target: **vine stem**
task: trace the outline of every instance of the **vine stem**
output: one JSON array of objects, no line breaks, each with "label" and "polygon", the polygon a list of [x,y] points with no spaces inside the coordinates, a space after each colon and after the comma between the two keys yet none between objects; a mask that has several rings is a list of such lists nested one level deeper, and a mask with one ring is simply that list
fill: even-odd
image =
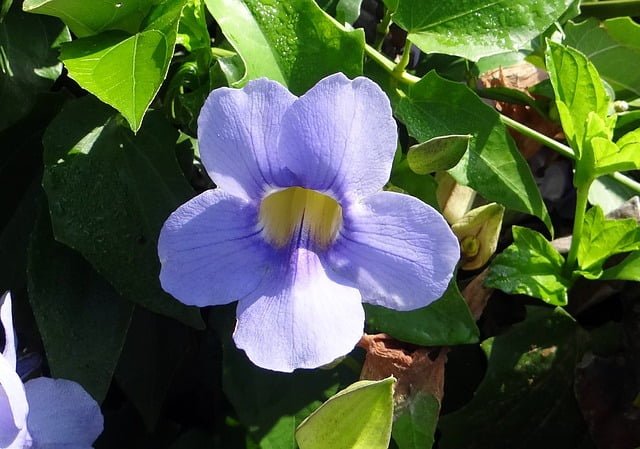
[{"label": "vine stem", "polygon": [[412,44],[410,40],[407,37],[404,47],[402,55],[400,60],[394,67],[393,71],[397,73],[405,73],[405,70],[410,60],[410,56]]},{"label": "vine stem", "polygon": [[[499,114],[501,122],[506,126],[519,132],[524,135],[529,137],[546,146],[567,158],[575,160],[575,154],[571,148],[523,124],[504,115]],[[398,72],[394,63],[385,56],[369,45],[365,43],[365,52],[369,58],[373,60],[392,76],[399,81],[410,86],[417,83],[421,78],[412,75],[403,70]],[[618,172],[614,172],[610,176],[619,183],[636,193],[640,194],[640,183]],[[336,23],[343,29],[345,28],[336,21]]]},{"label": "vine stem", "polygon": [[570,249],[564,266],[565,276],[571,277],[571,274],[576,266],[578,249],[582,235],[582,231],[588,200],[589,187],[591,186],[592,180],[590,180],[577,188],[577,197],[576,202],[575,217],[572,234],[572,239]]},{"label": "vine stem", "polygon": [[[533,139],[541,143],[562,155],[570,159],[575,160],[575,153],[570,147],[559,142],[549,137],[530,128],[525,125],[510,118],[504,115],[500,114],[500,121],[506,126],[519,132],[524,135]],[[614,172],[610,176],[622,185],[637,193],[640,193],[640,183],[618,172]]]}]

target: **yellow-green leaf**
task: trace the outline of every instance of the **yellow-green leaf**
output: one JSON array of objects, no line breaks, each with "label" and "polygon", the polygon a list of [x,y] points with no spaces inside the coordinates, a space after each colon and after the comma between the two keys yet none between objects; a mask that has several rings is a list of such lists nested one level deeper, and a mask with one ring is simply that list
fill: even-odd
[{"label": "yellow-green leaf", "polygon": [[360,381],[353,384],[332,397],[300,424],[296,432],[296,438],[300,449],[387,449],[390,440],[393,411],[393,393],[395,381],[393,377],[377,381]]}]

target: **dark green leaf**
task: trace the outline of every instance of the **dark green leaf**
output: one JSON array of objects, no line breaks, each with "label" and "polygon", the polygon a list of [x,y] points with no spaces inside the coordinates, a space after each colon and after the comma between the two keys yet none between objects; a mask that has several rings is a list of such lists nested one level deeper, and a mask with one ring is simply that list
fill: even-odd
[{"label": "dark green leaf", "polygon": [[301,449],[333,449],[338,448],[361,449],[387,449],[390,440],[394,405],[393,393],[396,380],[392,376],[382,380],[362,380],[351,385],[330,398],[301,423],[296,432],[295,437]]},{"label": "dark green leaf", "polygon": [[411,169],[416,173],[422,175],[439,171],[449,170],[457,165],[468,149],[472,135],[451,135],[435,137],[419,144],[412,146],[409,150],[407,156],[407,161]]},{"label": "dark green leaf", "polygon": [[191,334],[189,329],[174,321],[136,307],[121,357],[115,372],[115,381],[142,416],[143,420],[148,431],[153,430],[162,412],[162,406],[179,365],[190,348]]},{"label": "dark green leaf", "polygon": [[189,325],[201,327],[202,323],[198,309],[184,306],[162,291],[158,278],[159,268],[156,245],[161,226],[170,213],[193,194],[181,173],[175,158],[175,144],[178,134],[159,113],[151,113],[147,123],[136,136],[126,127],[123,120],[109,107],[89,96],[68,104],[48,128],[43,140],[45,148],[45,171],[43,183],[48,196],[55,238],[79,251],[124,297],[153,311],[176,318]]},{"label": "dark green leaf", "polygon": [[487,2],[483,0],[430,0],[399,0],[395,11],[392,17],[393,21],[408,32],[408,39],[426,53],[442,53],[461,56],[474,61],[486,56],[527,47],[530,40],[537,36],[559,19],[574,1],[570,0],[523,0],[516,2]]},{"label": "dark green leaf", "polygon": [[52,377],[76,380],[100,403],[105,397],[123,346],[133,311],[133,304],[123,299],[106,280],[99,276],[80,255],[54,240],[47,209],[43,207],[36,224],[29,249],[29,298],[47,356]]},{"label": "dark green leaf", "polygon": [[0,3],[0,23],[2,22],[5,16],[11,7],[13,0],[1,0]]},{"label": "dark green leaf", "polygon": [[565,36],[564,43],[584,53],[591,61],[597,69],[603,79],[615,90],[617,99],[632,99],[640,96],[640,26],[629,17],[617,17],[603,22],[593,19],[578,23],[568,22],[564,28]]},{"label": "dark green leaf", "polygon": [[582,232],[577,254],[579,267],[583,273],[598,278],[602,272],[603,263],[612,255],[640,249],[640,229],[635,219],[605,219],[603,211],[597,205],[588,210],[585,216]]},{"label": "dark green leaf", "polygon": [[15,5],[0,24],[0,131],[24,117],[36,104],[38,94],[49,90],[62,71],[62,66],[57,59],[57,47],[70,39],[69,32],[60,21],[52,18],[35,16],[24,13]]},{"label": "dark green leaf", "polygon": [[367,323],[370,328],[386,333],[399,340],[423,346],[436,346],[474,343],[478,341],[479,332],[464,299],[460,293],[455,281],[452,281],[442,298],[424,308],[406,312],[400,312],[379,306],[365,305]]},{"label": "dark green leaf", "polygon": [[431,394],[419,393],[410,400],[406,408],[399,411],[396,416],[393,426],[392,435],[399,449],[431,449],[434,442],[434,436],[439,416],[440,408],[440,403],[436,397]]},{"label": "dark green leaf", "polygon": [[420,81],[409,89],[408,95],[401,98],[395,109],[396,114],[407,127],[409,133],[419,141],[425,141],[434,137],[454,134],[463,135],[468,134],[473,135],[468,151],[457,166],[449,171],[460,184],[467,185],[479,192],[487,200],[497,202],[509,208],[537,216],[547,225],[548,229],[552,229],[550,218],[526,161],[522,157],[501,121],[497,112],[482,102],[473,92],[463,85],[444,80],[431,71]]},{"label": "dark green leaf", "polygon": [[552,245],[538,232],[522,227],[516,226],[512,227],[514,243],[497,256],[492,263],[484,285],[496,288],[508,293],[526,294],[540,299],[551,304],[561,306],[567,304],[567,291],[572,282],[563,276],[564,259]]},{"label": "dark green leaf", "polygon": [[587,430],[575,400],[573,390],[573,373],[584,347],[584,334],[571,317],[560,309],[535,308],[530,307],[525,322],[515,325],[508,333],[482,342],[482,348],[488,356],[488,367],[486,375],[471,401],[460,410],[441,418],[440,425],[442,436],[439,447],[443,449],[473,449],[502,448],[536,449],[550,445],[561,448],[593,447],[584,443]]},{"label": "dark green leaf", "polygon": [[410,169],[405,159],[403,162],[393,169],[390,180],[389,190],[398,190],[402,192],[407,193],[438,209],[438,205],[436,193],[438,185],[433,176],[429,175],[419,175]]},{"label": "dark green leaf", "polygon": [[76,36],[81,37],[94,35],[107,30],[120,30],[135,33],[143,19],[147,14],[152,5],[158,1],[151,0],[78,1],[74,0],[25,0],[23,6],[24,11],[57,17],[63,20]]},{"label": "dark green leaf", "polygon": [[339,29],[335,24],[318,6],[313,0],[291,0],[279,2],[266,2],[259,0],[205,0],[207,7],[219,24],[224,34],[241,56],[245,65],[245,75],[236,86],[241,85],[252,79],[266,77],[277,81],[288,87],[294,94],[302,94],[323,77],[336,72],[342,72],[350,78],[361,74],[364,51],[364,33],[360,30],[346,32]]},{"label": "dark green leaf", "polygon": [[185,0],[170,0],[155,6],[142,24],[143,30],[131,36],[122,31],[109,31],[96,35],[75,40],[63,46],[60,57],[69,71],[69,76],[84,88],[118,110],[128,121],[132,130],[137,131],[140,127],[144,116],[166,76],[173,53],[180,16]]}]

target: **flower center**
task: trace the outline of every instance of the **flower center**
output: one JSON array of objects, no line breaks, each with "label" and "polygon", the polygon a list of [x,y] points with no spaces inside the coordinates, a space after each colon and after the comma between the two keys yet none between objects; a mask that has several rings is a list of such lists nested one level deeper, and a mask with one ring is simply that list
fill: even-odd
[{"label": "flower center", "polygon": [[280,248],[285,246],[291,242],[293,238],[302,239],[309,239],[322,248],[326,248],[333,242],[342,223],[342,208],[333,198],[315,191],[298,187],[292,187],[274,193],[264,198],[260,206],[260,220],[263,226],[267,240],[276,247]]}]

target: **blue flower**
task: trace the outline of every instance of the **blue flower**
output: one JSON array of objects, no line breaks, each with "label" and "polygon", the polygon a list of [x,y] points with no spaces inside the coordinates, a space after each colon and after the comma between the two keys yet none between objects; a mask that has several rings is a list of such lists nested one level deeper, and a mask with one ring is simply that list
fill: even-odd
[{"label": "blue flower", "polygon": [[0,355],[0,449],[89,449],[103,430],[103,418],[98,405],[79,384],[68,380],[46,378],[42,377],[30,380],[24,384],[16,372],[16,353],[11,306],[11,297],[8,291],[0,299],[0,317],[5,335],[5,349]]},{"label": "blue flower", "polygon": [[241,89],[222,88],[212,91],[200,114],[198,135],[202,161],[218,189],[206,191],[178,208],[165,222],[159,238],[160,278],[163,288],[185,304],[201,306],[218,305],[238,301],[234,341],[256,365],[273,370],[289,372],[297,368],[312,368],[327,364],[351,351],[363,334],[364,314],[361,301],[399,310],[418,309],[439,298],[447,287],[459,257],[459,244],[440,213],[413,197],[381,190],[388,179],[397,143],[397,131],[387,97],[376,84],[365,78],[347,79],[343,74],[326,77],[298,99],[277,82],[264,79],[254,80]]}]

